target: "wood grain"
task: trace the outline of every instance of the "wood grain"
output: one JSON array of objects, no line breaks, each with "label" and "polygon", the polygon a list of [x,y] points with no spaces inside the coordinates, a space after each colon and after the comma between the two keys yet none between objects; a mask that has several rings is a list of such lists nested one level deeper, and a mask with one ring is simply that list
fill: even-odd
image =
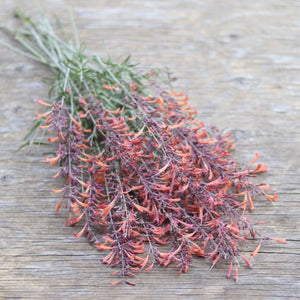
[{"label": "wood grain", "polygon": [[[264,246],[260,254],[253,258],[254,270],[240,267],[240,283],[236,284],[224,278],[228,267],[221,264],[210,272],[208,263],[202,259],[195,259],[193,267],[188,273],[177,277],[175,267],[139,274],[136,279],[137,287],[119,286],[111,287],[109,283],[113,280],[109,270],[99,262],[104,254],[95,250],[84,238],[74,240],[72,233],[78,229],[64,226],[67,215],[66,211],[55,214],[55,206],[58,200],[50,191],[61,184],[50,177],[56,172],[41,162],[45,149],[34,148],[14,154],[31,125],[34,114],[39,109],[32,100],[38,97],[47,97],[47,88],[40,79],[50,75],[44,67],[1,47],[0,98],[0,270],[0,299],[159,299],[265,299],[298,298],[300,294],[300,211],[299,207],[300,157],[300,22],[300,2],[281,0],[252,1],[156,0],[100,0],[52,0],[42,4],[48,16],[59,15],[68,33],[72,33],[67,8],[72,7],[81,41],[86,41],[89,51],[104,55],[108,53],[115,59],[133,54],[133,59],[144,65],[167,66],[179,79],[175,84],[176,88],[188,92],[193,106],[198,108],[200,118],[207,124],[214,124],[225,132],[232,132],[237,141],[236,159],[246,165],[258,151],[261,156],[261,161],[268,164],[270,172],[259,177],[260,181],[270,183],[280,196],[281,202],[271,204],[262,199],[256,200],[256,210],[251,214],[252,220],[267,220],[266,225],[260,227],[266,235],[288,239],[288,244],[279,244],[272,242]],[[29,14],[38,15],[38,8],[29,1],[21,0],[0,0],[0,22],[13,27],[18,23],[12,17],[14,8],[20,6]],[[246,257],[256,247],[255,241],[243,245]],[[2,33],[1,39],[14,43]]]}]

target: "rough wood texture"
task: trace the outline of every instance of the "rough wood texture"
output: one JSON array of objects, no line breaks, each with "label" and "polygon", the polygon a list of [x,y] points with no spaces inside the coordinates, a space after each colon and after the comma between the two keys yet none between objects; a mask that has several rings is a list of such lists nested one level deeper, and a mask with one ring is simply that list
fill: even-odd
[{"label": "rough wood texture", "polygon": [[[58,199],[51,194],[51,189],[60,185],[59,180],[53,181],[50,176],[55,171],[40,162],[44,149],[25,150],[17,154],[12,153],[22,142],[22,138],[31,126],[34,113],[39,109],[31,99],[47,96],[47,87],[41,83],[41,77],[50,75],[44,67],[1,47],[0,98],[0,236],[0,299],[159,299],[260,299],[297,298],[300,294],[300,234],[299,186],[300,136],[299,112],[300,80],[300,5],[299,1],[273,0],[234,1],[176,0],[100,0],[77,1],[73,0],[52,0],[42,5],[49,15],[57,14],[71,33],[67,7],[72,7],[81,40],[87,41],[88,49],[99,54],[109,53],[116,58],[132,53],[135,61],[150,65],[169,67],[179,79],[175,86],[189,93],[193,105],[198,107],[200,118],[207,124],[214,124],[225,131],[231,131],[237,140],[237,150],[235,157],[243,164],[247,164],[258,151],[261,155],[261,161],[268,164],[270,172],[260,176],[260,181],[270,183],[280,196],[281,202],[271,204],[262,199],[256,201],[256,209],[252,214],[252,219],[268,221],[262,228],[264,233],[274,237],[287,238],[288,244],[284,245],[271,242],[253,259],[254,269],[240,268],[240,281],[238,285],[224,277],[228,266],[220,265],[210,272],[208,263],[202,259],[194,259],[194,268],[187,273],[178,277],[173,267],[140,274],[136,279],[137,286],[110,286],[110,270],[100,263],[100,259],[105,254],[98,252],[82,238],[75,240],[71,235],[76,229],[63,226],[68,212],[55,213],[55,205]],[[18,5],[31,15],[39,12],[29,0],[0,0],[0,22],[7,25],[16,25],[12,17],[13,9]],[[246,257],[255,248],[256,243],[247,243],[244,248]],[[2,32],[1,38],[12,42]]]}]

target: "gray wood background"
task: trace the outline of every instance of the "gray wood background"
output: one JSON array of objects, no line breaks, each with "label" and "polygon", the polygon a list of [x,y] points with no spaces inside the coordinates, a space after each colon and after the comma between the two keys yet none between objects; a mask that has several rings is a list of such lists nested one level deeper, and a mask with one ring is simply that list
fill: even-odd
[{"label": "gray wood background", "polygon": [[[219,265],[210,272],[208,262],[202,259],[194,259],[195,268],[178,277],[174,268],[137,274],[136,287],[121,285],[112,287],[109,282],[114,280],[109,271],[100,261],[104,254],[95,250],[84,238],[74,239],[72,234],[76,229],[64,226],[68,213],[62,209],[57,215],[54,208],[58,200],[50,191],[60,186],[60,181],[50,179],[55,170],[40,162],[46,150],[34,148],[13,154],[31,125],[34,114],[39,108],[32,100],[38,97],[47,97],[47,87],[41,82],[41,78],[49,75],[47,69],[2,47],[0,53],[0,257],[0,299],[224,299],[263,299],[298,298],[300,294],[300,219],[299,200],[300,122],[300,1],[284,0],[219,1],[191,0],[88,0],[84,1],[66,0],[39,1],[50,16],[58,15],[70,33],[71,29],[68,13],[68,6],[73,10],[81,41],[86,41],[88,49],[99,54],[109,53],[114,58],[124,57],[132,52],[134,60],[144,65],[167,66],[179,80],[175,83],[175,87],[188,93],[194,107],[198,107],[200,118],[207,124],[215,124],[225,132],[232,132],[237,141],[236,159],[242,164],[247,164],[258,151],[261,156],[260,161],[268,164],[270,171],[259,177],[260,182],[270,183],[279,194],[282,202],[271,204],[263,199],[256,200],[256,210],[251,214],[252,220],[267,220],[261,229],[265,234],[280,238],[287,238],[288,244],[269,243],[262,248],[261,253],[252,259],[254,269],[240,268],[240,280],[239,285],[225,278],[227,265]],[[16,23],[12,16],[14,7],[19,6],[32,15],[38,15],[37,5],[26,0],[0,0],[0,23],[15,27]],[[255,248],[256,243],[250,241],[244,247],[246,257]],[[1,33],[1,39],[12,42],[8,37]]]}]

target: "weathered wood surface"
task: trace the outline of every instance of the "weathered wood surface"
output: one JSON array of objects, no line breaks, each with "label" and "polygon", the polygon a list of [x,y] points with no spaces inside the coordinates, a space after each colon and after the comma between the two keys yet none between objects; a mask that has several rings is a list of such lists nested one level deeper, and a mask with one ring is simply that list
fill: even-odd
[{"label": "weathered wood surface", "polygon": [[[214,124],[225,131],[231,131],[237,140],[237,150],[235,156],[242,164],[247,164],[256,152],[261,153],[261,161],[269,165],[270,172],[260,176],[260,181],[270,183],[279,193],[282,202],[271,204],[262,199],[256,201],[256,209],[252,214],[253,220],[267,220],[262,230],[266,235],[288,239],[288,245],[271,242],[253,259],[254,269],[240,268],[240,281],[238,285],[224,277],[228,266],[220,265],[210,272],[208,263],[202,259],[195,259],[193,267],[188,273],[177,277],[175,267],[139,274],[136,279],[137,286],[110,286],[110,270],[100,263],[100,259],[104,254],[98,252],[82,238],[74,240],[72,235],[74,228],[64,227],[67,211],[55,212],[55,205],[58,199],[51,194],[51,189],[60,185],[59,180],[53,181],[50,176],[54,171],[41,162],[43,149],[25,150],[17,154],[12,153],[22,142],[22,138],[31,126],[34,113],[39,109],[31,99],[47,96],[47,87],[41,83],[41,77],[50,75],[44,67],[1,47],[0,98],[0,252],[0,299],[28,298],[33,299],[155,299],[258,299],[298,298],[300,294],[300,211],[299,207],[300,115],[300,2],[281,0],[252,1],[156,0],[133,1],[125,0],[89,0],[85,1],[65,0],[52,0],[42,4],[49,15],[57,14],[71,33],[67,7],[72,7],[81,40],[87,41],[88,49],[99,54],[109,53],[116,58],[132,53],[135,61],[150,65],[169,67],[179,79],[175,86],[189,93],[193,105],[199,109],[200,118],[207,124]],[[18,5],[31,15],[39,12],[29,0],[0,0],[0,23],[13,26],[16,22],[12,17],[13,9]],[[246,257],[255,248],[256,243],[247,243],[244,248]],[[11,42],[8,38],[1,34],[1,38]]]}]

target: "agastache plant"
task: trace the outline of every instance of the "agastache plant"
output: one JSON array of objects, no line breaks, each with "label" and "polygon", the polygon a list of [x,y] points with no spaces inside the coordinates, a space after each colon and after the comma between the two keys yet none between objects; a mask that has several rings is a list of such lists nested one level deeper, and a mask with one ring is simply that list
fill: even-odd
[{"label": "agastache plant", "polygon": [[119,268],[112,273],[118,277],[112,284],[124,283],[135,285],[129,278],[142,270],[149,271],[155,266],[165,267],[174,262],[179,274],[187,272],[192,262],[193,255],[210,259],[213,267],[221,260],[229,262],[228,276],[238,281],[238,265],[242,259],[250,269],[252,263],[240,252],[240,244],[250,238],[258,238],[258,246],[250,255],[255,256],[260,249],[263,241],[272,239],[282,243],[286,240],[266,237],[255,230],[254,225],[245,214],[246,208],[253,210],[256,196],[261,195],[270,201],[278,201],[277,194],[269,194],[270,185],[253,183],[250,178],[267,170],[267,165],[256,164],[258,153],[247,167],[240,167],[230,154],[234,146],[229,134],[223,136],[216,127],[207,128],[197,117],[197,112],[188,103],[188,98],[183,92],[177,93],[168,88],[161,88],[159,71],[139,71],[130,62],[129,57],[119,64],[94,56],[90,57],[57,37],[48,22],[37,23],[18,10],[15,15],[23,22],[24,27],[13,32],[17,40],[26,48],[25,55],[49,66],[56,76],[52,83],[49,101],[35,100],[48,109],[44,114],[37,114],[34,129],[41,128],[48,137],[48,142],[57,145],[55,156],[47,156],[44,161],[57,168],[57,174],[52,176],[65,178],[65,185],[52,191],[62,196],[56,208],[57,213],[63,204],[70,214],[65,224],[78,228],[74,237],[86,236],[97,249],[106,251],[106,256],[102,260],[104,264]]}]

